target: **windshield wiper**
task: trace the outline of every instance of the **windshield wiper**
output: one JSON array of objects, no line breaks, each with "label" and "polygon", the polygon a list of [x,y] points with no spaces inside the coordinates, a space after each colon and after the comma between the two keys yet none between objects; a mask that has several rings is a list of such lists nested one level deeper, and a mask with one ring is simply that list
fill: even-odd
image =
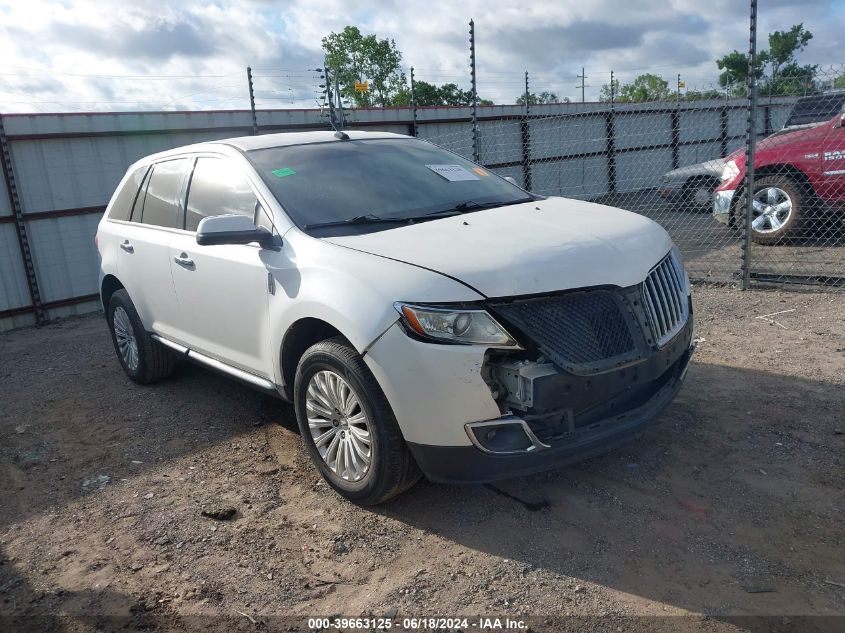
[{"label": "windshield wiper", "polygon": [[455,215],[491,208],[531,202],[533,198],[526,198],[510,201],[499,201],[480,203],[472,200],[468,200],[458,203],[451,207],[434,211],[418,216],[413,217],[412,219],[429,218],[433,216],[448,216]]},{"label": "windshield wiper", "polygon": [[305,224],[302,228],[307,229],[330,227],[352,225],[357,225],[379,223],[406,223],[409,218],[383,217],[372,214],[364,214],[341,220],[331,221],[316,223]]}]

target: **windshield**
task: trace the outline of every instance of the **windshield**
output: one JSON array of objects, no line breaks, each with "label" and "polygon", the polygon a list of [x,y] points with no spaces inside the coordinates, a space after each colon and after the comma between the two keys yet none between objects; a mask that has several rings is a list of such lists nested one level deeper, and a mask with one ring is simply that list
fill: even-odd
[{"label": "windshield", "polygon": [[337,141],[247,151],[247,156],[293,221],[301,228],[320,228],[314,225],[345,223],[356,226],[355,231],[368,231],[401,226],[401,222],[379,223],[380,219],[421,219],[441,211],[468,212],[481,208],[532,200],[526,192],[469,161],[421,140],[410,138]]}]

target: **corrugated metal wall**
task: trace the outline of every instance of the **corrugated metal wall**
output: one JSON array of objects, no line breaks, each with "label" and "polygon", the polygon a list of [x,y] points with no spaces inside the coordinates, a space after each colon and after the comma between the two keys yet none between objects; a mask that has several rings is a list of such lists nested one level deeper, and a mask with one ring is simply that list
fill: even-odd
[{"label": "corrugated metal wall", "polygon": [[[129,164],[146,155],[190,143],[250,134],[252,117],[248,111],[207,112],[181,112],[3,115],[3,120],[38,283],[47,318],[55,318],[97,309],[97,256],[92,240],[102,211]],[[554,104],[532,106],[528,129],[531,140],[529,154],[534,190],[547,195],[598,196],[609,191],[608,157],[596,154],[607,150],[607,104]],[[618,106],[611,124],[618,154],[615,158],[615,190],[626,191],[653,186],[661,174],[673,167],[670,147],[637,151],[637,147],[671,144],[672,120],[664,104]],[[6,184],[0,179],[0,331],[33,323],[35,319]],[[480,162],[523,183],[522,106],[479,107]],[[713,102],[713,110],[702,109],[702,103],[680,105],[679,141],[680,164],[689,164],[720,156],[720,144],[697,142],[720,136],[720,102]],[[419,108],[418,135],[472,158],[472,133],[469,107]],[[353,111],[347,114],[347,127],[407,133],[413,129],[410,108]],[[259,133],[327,128],[318,110],[280,110],[258,112]],[[744,131],[745,113],[740,104],[728,113],[729,150],[737,146]],[[769,117],[771,128],[778,129],[791,109],[791,100],[773,104]],[[759,121],[761,131],[767,122]]]}]

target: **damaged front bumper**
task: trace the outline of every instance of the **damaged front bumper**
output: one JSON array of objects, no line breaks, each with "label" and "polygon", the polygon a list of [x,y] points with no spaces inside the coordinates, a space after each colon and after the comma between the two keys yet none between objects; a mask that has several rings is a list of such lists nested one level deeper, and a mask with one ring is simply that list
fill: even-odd
[{"label": "damaged front bumper", "polygon": [[692,353],[693,313],[688,284],[673,252],[652,268],[645,282],[628,288],[591,288],[548,295],[489,301],[484,307],[521,342],[519,349],[486,349],[477,345],[438,345],[410,338],[398,324],[390,328],[366,353],[363,358],[382,388],[416,462],[430,480],[445,482],[486,482],[544,470],[578,461],[615,448],[647,425],[670,403],[682,385]]},{"label": "damaged front bumper", "polygon": [[[682,386],[694,348],[689,340],[690,328],[677,336],[686,344],[681,353],[651,385],[647,393],[640,394],[640,401],[632,408],[601,417],[602,412],[607,413],[615,408],[613,400],[605,402],[599,411],[594,412],[598,417],[586,424],[568,427],[552,434],[537,433],[537,426],[518,416],[508,416],[487,422],[467,424],[467,430],[473,439],[473,446],[438,446],[409,443],[410,449],[419,466],[431,481],[449,483],[484,483],[544,471],[574,463],[608,452],[625,443],[656,419],[672,401]],[[497,429],[497,434],[522,433],[526,436],[524,449],[497,452],[479,438],[487,429]]]}]

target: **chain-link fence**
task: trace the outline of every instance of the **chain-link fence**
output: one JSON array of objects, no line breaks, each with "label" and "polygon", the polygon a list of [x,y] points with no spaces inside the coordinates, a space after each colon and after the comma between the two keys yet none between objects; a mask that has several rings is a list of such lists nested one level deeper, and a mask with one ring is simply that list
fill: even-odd
[{"label": "chain-link fence", "polygon": [[521,116],[478,117],[475,138],[471,126],[443,134],[437,126],[419,125],[419,136],[483,164],[537,194],[586,199],[647,215],[665,227],[685,256],[691,276],[702,281],[735,282],[746,265],[752,281],[839,286],[845,281],[845,133],[842,119],[845,96],[845,67],[818,69],[812,78],[787,77],[761,85],[755,114],[757,151],[751,226],[751,249],[742,249],[746,208],[744,161],[749,105],[741,85],[680,91],[670,100],[647,102],[617,102],[611,93],[605,102],[567,105],[564,114],[544,115],[527,107]]}]

